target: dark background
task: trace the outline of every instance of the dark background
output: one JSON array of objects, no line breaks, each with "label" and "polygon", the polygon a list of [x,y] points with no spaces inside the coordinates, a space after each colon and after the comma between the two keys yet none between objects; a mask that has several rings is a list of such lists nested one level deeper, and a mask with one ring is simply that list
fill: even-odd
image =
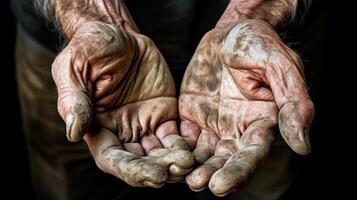
[{"label": "dark background", "polygon": [[[301,171],[295,182],[283,199],[312,199],[331,198],[336,196],[342,200],[345,193],[341,192],[337,192],[339,187],[344,187],[345,182],[335,181],[338,176],[342,174],[339,170],[340,164],[338,160],[341,156],[335,149],[334,141],[336,133],[336,122],[331,110],[338,110],[333,103],[328,103],[331,99],[330,91],[333,87],[333,80],[329,79],[325,74],[331,66],[335,68],[336,59],[335,54],[331,55],[327,50],[336,45],[337,26],[341,26],[336,19],[329,16],[327,22],[316,26],[322,26],[319,32],[311,32],[304,36],[313,41],[313,46],[307,54],[311,54],[314,59],[309,60],[308,65],[318,65],[311,74],[312,83],[309,83],[312,93],[312,97],[316,105],[316,117],[311,131],[312,153],[308,156],[304,157],[296,156],[296,165]],[[0,26],[1,33],[0,46],[0,56],[1,102],[0,107],[1,115],[0,119],[1,123],[0,140],[1,149],[0,153],[1,163],[1,184],[0,188],[4,191],[3,195],[11,195],[11,198],[4,199],[15,199],[23,197],[27,199],[32,199],[33,197],[28,168],[27,153],[22,130],[16,86],[14,60],[14,48],[16,32],[16,24],[8,5],[8,1],[1,1],[0,14],[1,19]],[[296,47],[301,48],[301,45]]]},{"label": "dark background", "polygon": [[[22,129],[19,106],[17,95],[14,61],[14,49],[16,34],[16,25],[15,20],[9,8],[9,1],[5,0],[0,3],[1,34],[0,55],[1,80],[0,84],[2,92],[0,98],[1,111],[2,115],[0,118],[1,124],[1,129],[0,133],[1,137],[1,149],[0,153],[1,165],[1,185],[0,187],[3,195],[0,199],[15,199],[25,197],[32,200],[33,196],[28,167],[28,161],[26,147],[24,140],[24,136]],[[10,197],[6,197],[7,193]]]}]

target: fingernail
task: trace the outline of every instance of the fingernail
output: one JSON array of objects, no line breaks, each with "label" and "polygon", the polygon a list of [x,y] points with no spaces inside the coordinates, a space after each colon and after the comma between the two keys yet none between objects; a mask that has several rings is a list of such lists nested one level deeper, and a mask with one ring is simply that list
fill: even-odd
[{"label": "fingernail", "polygon": [[173,163],[175,164],[171,164],[169,167],[169,171],[173,174],[178,174],[182,171],[181,166],[180,168],[177,164]]},{"label": "fingernail", "polygon": [[308,152],[311,152],[311,146],[309,134],[309,129],[304,129],[304,136],[306,145],[308,149]]},{"label": "fingernail", "polygon": [[149,181],[145,181],[142,183],[146,186],[154,188],[160,188],[164,186],[165,184],[165,182],[159,183],[154,183]]},{"label": "fingernail", "polygon": [[311,152],[310,139],[309,141],[308,130],[306,129],[302,130],[298,130],[300,131],[294,135],[296,136],[290,140],[289,144],[294,151],[299,154],[304,156],[309,154]]},{"label": "fingernail", "polygon": [[71,114],[69,114],[66,118],[65,122],[66,124],[66,136],[69,141],[72,141],[71,136],[71,131],[73,124],[74,120],[74,116]]}]

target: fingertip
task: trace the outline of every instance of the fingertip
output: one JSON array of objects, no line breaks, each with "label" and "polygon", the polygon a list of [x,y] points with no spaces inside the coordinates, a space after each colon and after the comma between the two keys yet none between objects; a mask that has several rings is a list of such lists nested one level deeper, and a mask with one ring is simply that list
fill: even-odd
[{"label": "fingertip", "polygon": [[76,142],[72,139],[72,135],[71,133],[74,120],[74,116],[71,114],[70,114],[66,117],[65,121],[66,127],[66,136],[69,141],[74,142]]},{"label": "fingertip", "polygon": [[66,119],[66,133],[67,139],[71,142],[77,142],[81,140],[87,131],[88,129],[89,124],[89,120],[87,119],[82,119],[79,117],[74,117],[71,113]]},{"label": "fingertip", "polygon": [[282,135],[284,139],[293,151],[301,155],[306,155],[311,152],[311,148],[309,136],[309,129],[311,125],[313,119],[314,113],[314,107],[311,101],[305,102],[289,102],[284,105],[281,109],[279,113],[279,128]]},{"label": "fingertip", "polygon": [[169,172],[170,172],[170,176],[182,176],[188,174],[192,169],[195,163],[195,160],[191,152],[184,150],[176,150],[172,151],[166,150],[170,152],[165,152],[165,154],[161,154],[161,155],[154,152],[150,154],[150,156],[154,156],[156,153],[156,158],[152,157],[156,160],[155,161],[163,166],[167,167]]},{"label": "fingertip", "polygon": [[143,160],[144,163],[143,164],[141,167],[141,171],[140,172],[142,177],[144,177],[144,181],[142,183],[147,186],[157,188],[159,188],[163,186],[168,178],[168,175],[166,171],[166,168],[157,163],[153,162],[148,162],[146,159],[145,161]]},{"label": "fingertip", "polygon": [[227,185],[227,178],[228,177],[224,176],[224,172],[223,169],[219,169],[215,174],[214,173],[208,185],[213,194],[219,197],[221,197],[226,195],[230,192],[229,191],[235,190],[232,187]]},{"label": "fingertip", "polygon": [[184,168],[181,166],[175,163],[173,165],[172,163],[169,167],[170,175],[173,176],[180,176],[180,177],[185,175],[189,173],[192,169],[192,167],[190,168]]},{"label": "fingertip", "polygon": [[156,183],[149,181],[144,181],[143,184],[144,185],[148,187],[155,188],[157,189],[163,187],[165,184],[165,182],[160,183]]},{"label": "fingertip", "polygon": [[250,172],[249,169],[241,166],[236,166],[238,167],[225,167],[219,170],[215,173],[213,174],[211,179],[208,185],[210,189],[216,196],[221,197],[226,195],[237,190],[239,188],[246,184],[250,176]]},{"label": "fingertip", "polygon": [[88,96],[82,92],[79,92],[76,97],[74,103],[74,105],[67,115],[67,116],[65,120],[66,126],[66,135],[69,141],[73,142],[77,142],[82,139],[86,132],[88,131],[92,116],[92,105],[90,100]]},{"label": "fingertip", "polygon": [[[311,146],[308,134],[308,130],[304,130],[303,133],[287,133],[282,131],[282,135],[285,140],[292,150],[298,154],[304,156],[309,155],[307,154],[311,153]],[[287,135],[296,135],[299,137],[290,137]],[[303,135],[305,136],[302,136]]]},{"label": "fingertip", "polygon": [[136,187],[144,187],[146,186],[155,188],[159,188],[164,185],[168,178],[168,174],[165,167],[157,163],[150,159],[146,158],[139,158],[129,152],[129,155],[133,155],[135,159],[130,158],[126,164],[124,160],[125,158],[121,162],[115,161],[119,158],[112,158],[114,162],[117,162],[116,166],[109,172],[118,177],[126,182],[130,185]]},{"label": "fingertip", "polygon": [[210,176],[205,169],[199,168],[195,170],[190,174],[186,177],[186,182],[192,191],[198,192],[204,190],[207,186]]},{"label": "fingertip", "polygon": [[185,169],[189,169],[193,167],[195,163],[195,159],[192,153],[186,150],[175,150],[174,153],[178,155],[176,159],[176,164],[182,168]]},{"label": "fingertip", "polygon": [[169,168],[170,174],[178,175],[182,175],[181,173],[183,169],[182,168],[182,167],[175,163],[174,163],[170,165]]}]

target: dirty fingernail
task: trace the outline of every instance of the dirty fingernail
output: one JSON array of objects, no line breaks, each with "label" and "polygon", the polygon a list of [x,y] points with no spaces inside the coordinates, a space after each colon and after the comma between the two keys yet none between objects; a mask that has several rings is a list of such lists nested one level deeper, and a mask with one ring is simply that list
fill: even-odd
[{"label": "dirty fingernail", "polygon": [[74,116],[71,114],[69,114],[66,118],[65,122],[66,124],[66,136],[69,141],[72,141],[71,135],[71,131],[73,124],[74,120]]}]

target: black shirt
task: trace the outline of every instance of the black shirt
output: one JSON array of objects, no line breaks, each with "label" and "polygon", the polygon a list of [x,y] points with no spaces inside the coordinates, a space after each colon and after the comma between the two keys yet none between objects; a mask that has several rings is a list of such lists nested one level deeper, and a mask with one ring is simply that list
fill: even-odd
[{"label": "black shirt", "polygon": [[[180,68],[187,65],[201,37],[208,31],[212,29],[222,14],[229,0],[150,0],[127,0],[126,4],[129,10],[141,32],[151,38],[156,44],[169,64],[171,68]],[[61,43],[60,36],[51,23],[42,18],[40,14],[34,9],[34,0],[12,0],[12,9],[20,24],[27,33],[43,45],[55,52],[60,51]]]},{"label": "black shirt", "polygon": [[[181,69],[187,65],[198,43],[203,35],[208,31],[213,28],[228,4],[229,0],[127,0],[126,4],[137,25],[142,33],[153,39],[172,69]],[[48,22],[34,9],[34,0],[12,0],[11,5],[14,13],[23,29],[33,38],[52,51],[58,52],[62,46],[63,40],[50,22]],[[290,44],[294,44],[298,43],[302,40],[300,36],[315,23],[319,16],[325,8],[321,1],[315,0],[300,0],[295,23],[290,23],[290,25],[285,27],[280,32],[283,39]]]}]

